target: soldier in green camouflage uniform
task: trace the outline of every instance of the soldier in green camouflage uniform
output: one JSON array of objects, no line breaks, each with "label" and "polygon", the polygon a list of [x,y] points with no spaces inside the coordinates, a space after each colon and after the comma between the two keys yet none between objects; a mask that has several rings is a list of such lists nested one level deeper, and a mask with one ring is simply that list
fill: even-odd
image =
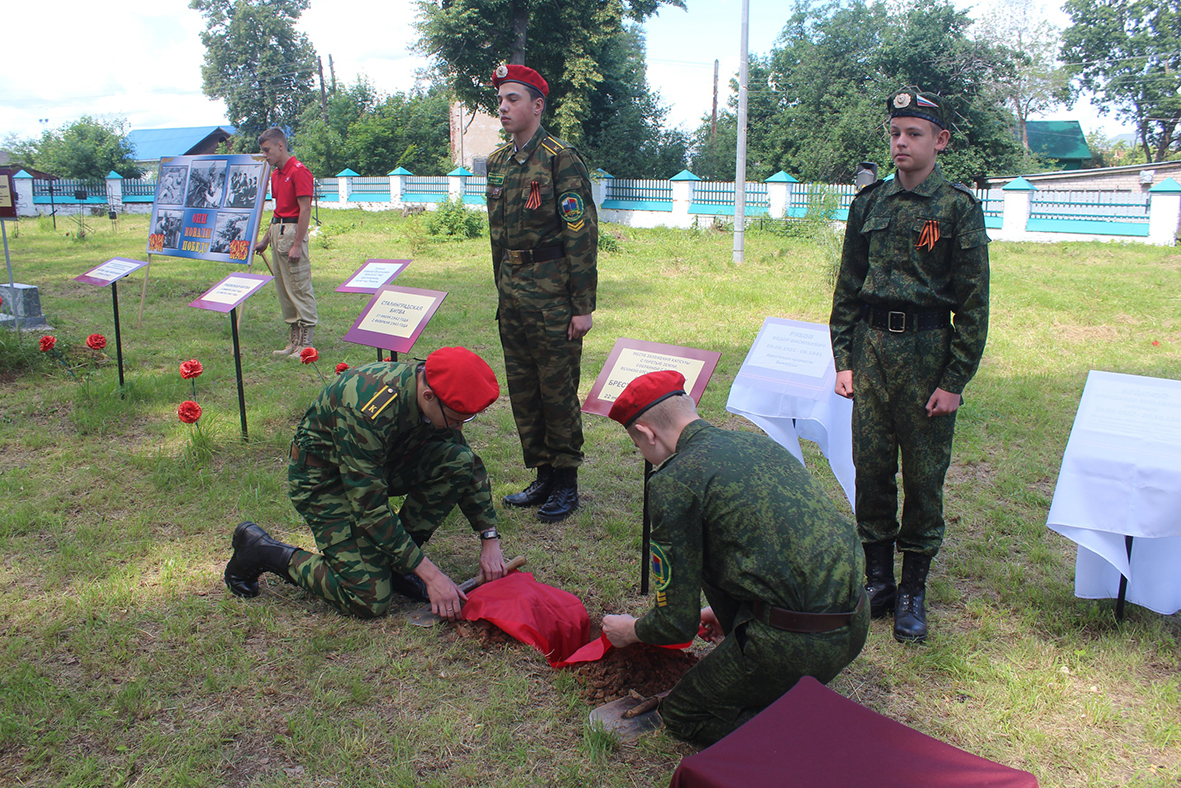
[{"label": "soldier in green camouflage uniform", "polygon": [[498,292],[498,323],[505,359],[507,382],[526,467],[537,469],[538,477],[524,492],[508,496],[504,503],[515,506],[541,505],[537,516],[544,521],[560,521],[578,508],[577,469],[582,463],[583,436],[578,388],[583,335],[591,329],[596,302],[597,270],[597,218],[586,167],[576,150],[549,135],[539,122],[548,85],[532,68],[502,65],[493,81],[499,92],[502,124],[515,140],[494,151],[488,161],[487,197],[494,276]]},{"label": "soldier in green camouflage uniform", "polygon": [[[955,416],[964,388],[977,370],[986,340],[989,299],[988,239],[982,209],[969,188],[945,180],[935,158],[950,138],[940,98],[909,89],[893,95],[887,103],[891,119],[891,152],[898,170],[893,180],[873,183],[861,190],[850,208],[841,263],[830,320],[832,347],[838,376],[837,393],[854,398],[852,422],[858,531],[866,549],[868,589],[874,617],[895,612],[895,637],[901,641],[923,641],[927,633],[924,599],[927,570],[943,539],[943,486],[951,455]],[[894,546],[904,555],[902,586],[894,588]],[[899,525],[896,474],[901,451],[904,505]]]},{"label": "soldier in green camouflage uniform", "polygon": [[[308,409],[294,436],[288,474],[290,500],[313,532],[319,554],[273,542],[254,524],[243,524],[235,534],[235,554],[226,571],[227,585],[239,596],[257,595],[257,576],[264,568],[320,597],[343,612],[365,618],[385,614],[395,591],[418,599],[429,598],[441,614],[457,612],[462,593],[427,560],[420,549],[457,504],[481,539],[481,570],[488,580],[504,573],[488,476],[479,457],[471,450],[461,432],[468,408],[477,413],[495,398],[491,388],[467,398],[446,395],[448,385],[480,389],[481,381],[465,374],[446,379],[447,368],[432,367],[436,353],[424,365],[378,362],[352,369],[338,376]],[[401,509],[395,513],[389,497],[406,496]],[[496,386],[490,369],[479,359],[480,372]],[[479,358],[465,350],[461,362]],[[462,348],[445,348],[440,354]]]},{"label": "soldier in green camouflage uniform", "polygon": [[[628,426],[628,432],[646,459],[659,466],[649,481],[655,606],[641,618],[605,616],[602,630],[617,647],[639,642],[663,646],[691,641],[701,624],[718,646],[683,677],[663,701],[659,712],[670,733],[695,743],[710,744],[730,733],[794,686],[805,675],[827,683],[858,655],[866,638],[870,614],[862,586],[862,551],[853,524],[844,517],[806,470],[787,450],[765,436],[719,429],[698,418],[692,400],[683,393],[684,376],[672,371],[651,373],[633,381],[613,406],[610,416]],[[711,607],[699,609],[702,591]]]}]

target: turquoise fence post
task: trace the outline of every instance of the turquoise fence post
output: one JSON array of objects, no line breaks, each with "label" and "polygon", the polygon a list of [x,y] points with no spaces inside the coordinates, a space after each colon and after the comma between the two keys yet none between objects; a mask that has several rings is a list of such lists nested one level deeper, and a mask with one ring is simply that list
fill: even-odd
[{"label": "turquoise fence post", "polygon": [[1008,240],[1012,241],[1023,240],[1026,234],[1026,229],[1031,213],[1033,194],[1036,190],[1035,186],[1023,177],[1019,177],[1002,187],[1003,200],[1002,224],[993,240]]},{"label": "turquoise fence post", "polygon": [[1175,245],[1179,220],[1181,220],[1181,185],[1171,177],[1149,188],[1149,242],[1156,245]]},{"label": "turquoise fence post", "polygon": [[[337,174],[338,181],[337,183],[340,203],[347,204],[350,200],[352,191],[352,178],[360,176],[355,172],[349,168],[346,169]],[[346,205],[342,205],[342,207],[349,207]]]},{"label": "turquoise fence post", "polygon": [[690,209],[693,199],[695,184],[701,180],[698,176],[685,169],[673,176],[670,180],[672,182],[673,208],[671,219],[672,225],[687,228],[692,226],[693,218],[690,213]]},{"label": "turquoise fence post", "polygon": [[782,219],[788,216],[788,211],[790,207],[793,186],[799,182],[785,171],[781,170],[764,181],[767,185],[768,203],[768,215],[775,219]]}]

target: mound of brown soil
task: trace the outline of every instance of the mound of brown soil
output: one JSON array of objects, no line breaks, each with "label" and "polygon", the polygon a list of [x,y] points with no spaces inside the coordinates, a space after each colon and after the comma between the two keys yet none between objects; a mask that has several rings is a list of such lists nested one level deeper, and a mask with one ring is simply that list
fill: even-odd
[{"label": "mound of brown soil", "polygon": [[639,644],[623,649],[612,649],[599,661],[572,666],[577,678],[584,686],[583,696],[587,701],[597,705],[627,696],[631,689],[647,698],[668,690],[699,660],[698,656],[689,652]]}]

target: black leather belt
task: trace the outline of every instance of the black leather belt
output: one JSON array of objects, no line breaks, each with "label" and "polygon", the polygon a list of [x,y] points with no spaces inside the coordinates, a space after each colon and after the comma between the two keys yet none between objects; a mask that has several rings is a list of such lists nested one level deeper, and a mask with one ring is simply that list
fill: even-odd
[{"label": "black leather belt", "polygon": [[891,310],[865,304],[863,312],[866,320],[872,328],[897,333],[938,329],[951,326],[950,310],[920,311]]},{"label": "black leather belt", "polygon": [[768,605],[760,600],[752,603],[752,611],[757,619],[776,629],[789,632],[811,634],[832,631],[848,625],[862,609],[865,603],[866,595],[863,588],[857,606],[852,612],[831,614],[808,613],[792,611]]},{"label": "black leather belt", "polygon": [[292,442],[290,453],[291,460],[297,464],[311,467],[324,468],[331,467],[330,463],[319,456],[308,452]]},{"label": "black leather belt", "polygon": [[506,257],[514,264],[526,264],[534,262],[542,262],[562,258],[565,253],[562,244],[529,250],[506,250]]},{"label": "black leather belt", "polygon": [[284,217],[274,216],[271,220],[271,224],[276,224],[281,223],[285,224],[290,223],[298,223],[298,217]]}]

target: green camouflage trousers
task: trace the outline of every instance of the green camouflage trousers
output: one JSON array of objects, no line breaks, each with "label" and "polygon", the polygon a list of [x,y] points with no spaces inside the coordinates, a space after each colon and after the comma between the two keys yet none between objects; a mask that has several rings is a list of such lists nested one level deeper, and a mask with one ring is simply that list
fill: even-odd
[{"label": "green camouflage trousers", "polygon": [[[319,554],[297,550],[289,566],[289,573],[298,586],[320,597],[342,612],[364,618],[372,618],[386,613],[392,601],[391,572],[387,557],[368,538],[354,533],[344,486],[339,471],[335,467],[320,468],[290,462],[289,467],[289,494],[294,507],[308,524],[316,540]],[[458,461],[470,466],[473,455],[469,446],[437,441],[425,443],[415,454],[385,466],[389,495],[406,495],[398,516],[405,531],[419,545],[424,544],[455,507],[471,490],[471,478],[452,473],[445,467]]]},{"label": "green camouflage trousers", "polygon": [[566,258],[556,260],[515,265],[507,260],[501,262],[499,311],[499,329],[505,360],[506,376],[513,412],[522,446],[524,463],[527,468],[548,465],[560,468],[577,467],[582,463],[583,430],[578,392],[582,346],[582,339],[568,340],[567,332],[572,316],[572,309],[561,271]]},{"label": "green camouflage trousers", "polygon": [[815,634],[790,633],[775,629],[755,619],[738,625],[709,654],[686,673],[660,705],[660,713],[668,732],[681,739],[702,745],[713,744],[744,724],[793,687],[803,676],[811,676],[823,683],[829,682],[860,653],[867,636],[870,613],[869,605],[863,605],[860,613],[849,625],[830,632]]},{"label": "green camouflage trousers", "polygon": [[[943,486],[951,455],[956,413],[928,418],[924,407],[937,386],[948,360],[952,328],[897,333],[869,328],[863,321],[856,327],[852,361],[854,400],[852,419],[853,457],[856,470],[856,516],[859,536],[864,544],[896,539],[897,549],[934,557],[939,549],[944,535]],[[899,451],[901,455],[904,501],[900,528],[898,520],[897,475]]]}]

